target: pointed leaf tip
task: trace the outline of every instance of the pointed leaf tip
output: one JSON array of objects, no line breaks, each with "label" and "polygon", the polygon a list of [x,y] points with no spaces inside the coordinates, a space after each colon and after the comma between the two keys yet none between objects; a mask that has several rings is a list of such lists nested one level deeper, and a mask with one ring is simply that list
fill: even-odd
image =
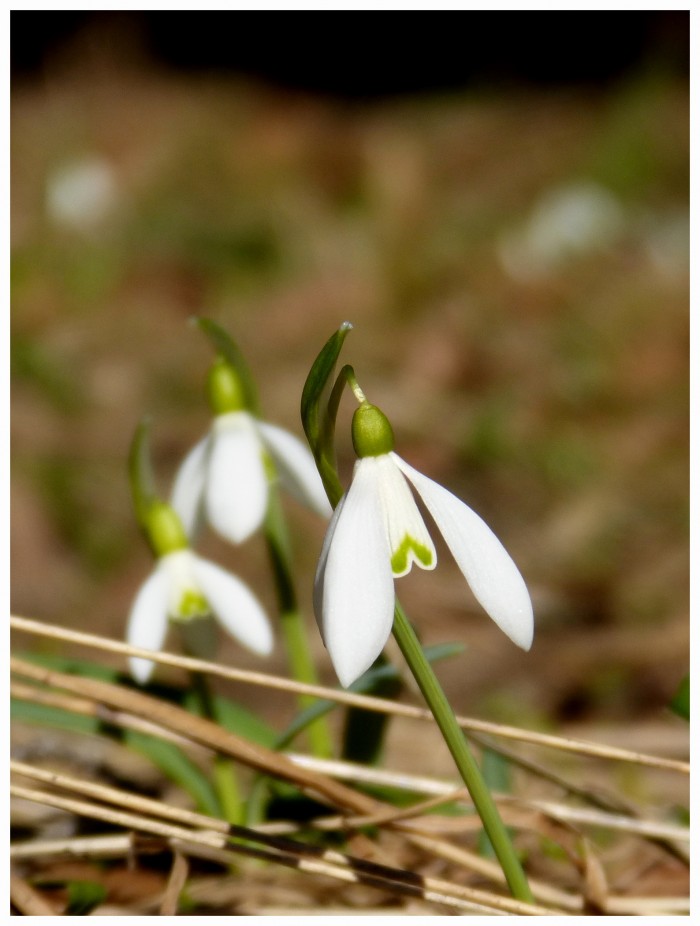
[{"label": "pointed leaf tip", "polygon": [[317,356],[310,370],[303,388],[301,403],[301,416],[304,430],[314,455],[317,456],[318,442],[321,431],[325,409],[321,409],[322,399],[327,391],[340,353],[346,336],[353,326],[350,322],[344,321],[328,340]]}]

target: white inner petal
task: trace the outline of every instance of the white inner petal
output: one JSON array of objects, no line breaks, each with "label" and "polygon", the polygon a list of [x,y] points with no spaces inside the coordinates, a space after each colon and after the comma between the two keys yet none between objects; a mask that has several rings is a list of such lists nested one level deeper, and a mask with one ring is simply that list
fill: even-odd
[{"label": "white inner petal", "polygon": [[404,476],[389,454],[368,458],[366,463],[371,463],[375,471],[391,558],[392,571],[395,577],[403,576],[410,571],[414,562],[422,569],[434,569],[437,562],[437,554],[423,519]]},{"label": "white inner petal", "polygon": [[160,561],[160,567],[167,572],[168,580],[168,601],[167,608],[169,616],[176,621],[186,620],[197,617],[202,617],[211,613],[211,608],[196,576],[193,567],[193,553],[188,549],[182,549],[166,555]]}]

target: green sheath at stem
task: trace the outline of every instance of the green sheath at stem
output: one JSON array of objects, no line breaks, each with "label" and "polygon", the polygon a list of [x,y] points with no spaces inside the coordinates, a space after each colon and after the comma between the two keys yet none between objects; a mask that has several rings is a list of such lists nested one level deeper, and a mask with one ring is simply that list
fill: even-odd
[{"label": "green sheath at stem", "polygon": [[430,665],[426,659],[414,631],[398,601],[396,601],[393,631],[396,640],[442,733],[462,778],[468,789],[503,871],[512,894],[518,900],[532,903],[534,899],[522,867],[487,786],[448,701]]}]

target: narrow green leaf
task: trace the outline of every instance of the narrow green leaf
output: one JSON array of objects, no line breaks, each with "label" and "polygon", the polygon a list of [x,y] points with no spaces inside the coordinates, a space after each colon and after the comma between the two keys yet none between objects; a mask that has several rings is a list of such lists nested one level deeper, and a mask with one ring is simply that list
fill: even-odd
[{"label": "narrow green leaf", "polygon": [[201,770],[175,745],[135,731],[126,731],[122,736],[118,730],[111,728],[98,718],[83,716],[63,709],[12,698],[10,715],[12,722],[22,722],[91,736],[108,733],[115,739],[120,740],[146,757],[167,777],[188,792],[203,813],[217,815],[220,811],[214,790]]},{"label": "narrow green leaf", "polygon": [[345,321],[327,342],[313,363],[302,392],[301,413],[303,427],[327,495],[334,508],[343,496],[343,488],[338,475],[334,442],[335,420],[346,379],[341,373],[333,386],[332,379],[336,363],[346,336],[352,325]]},{"label": "narrow green leaf", "polygon": [[687,673],[681,682],[677,691],[670,704],[670,708],[680,717],[688,721],[690,720],[690,683],[689,676]]},{"label": "narrow green leaf", "polygon": [[[80,715],[64,709],[14,698],[11,701],[11,718],[18,721],[89,735],[106,735],[138,751],[149,759],[163,774],[190,794],[201,812],[213,815],[221,814],[216,794],[206,775],[174,744],[136,731],[122,730],[94,717]],[[48,654],[30,653],[26,657],[36,663],[75,674],[115,682],[123,681],[118,671],[84,661]],[[188,697],[179,689],[151,686],[151,691],[174,703],[185,703]],[[253,714],[246,718],[242,708],[238,719],[239,729],[255,730]],[[227,707],[221,711],[230,718],[235,709]],[[274,738],[276,732],[267,730],[268,743]],[[256,733],[262,737],[259,726]]]},{"label": "narrow green leaf", "polygon": [[101,723],[97,718],[76,714],[66,710],[12,697],[10,703],[10,718],[12,722],[18,722],[64,730],[71,732],[94,735],[99,732]]},{"label": "narrow green leaf", "polygon": [[59,671],[112,682],[117,681],[121,674],[116,668],[112,668],[86,660],[64,656],[54,653],[44,653],[32,651],[19,653],[21,658],[32,663]]},{"label": "narrow green leaf", "polygon": [[318,444],[321,432],[325,410],[321,407],[324,394],[328,392],[336,363],[346,336],[352,327],[351,323],[345,321],[340,327],[328,340],[313,363],[303,388],[301,403],[301,415],[303,427],[312,451],[316,457],[318,450]]},{"label": "narrow green leaf", "polygon": [[148,758],[166,777],[189,793],[196,805],[199,812],[213,816],[220,816],[221,810],[215,790],[202,770],[174,744],[139,732],[130,730],[125,732],[124,739],[129,746]]},{"label": "narrow green leaf", "polygon": [[209,339],[217,353],[221,355],[236,371],[239,375],[245,398],[246,407],[255,415],[260,415],[259,402],[255,383],[243,354],[238,346],[225,329],[211,319],[204,317],[196,317],[192,320]]},{"label": "narrow green leaf", "polygon": [[137,520],[142,529],[146,529],[148,512],[157,499],[154,476],[150,457],[149,440],[150,418],[144,417],[137,427],[131,445],[129,455],[129,477],[134,507]]}]

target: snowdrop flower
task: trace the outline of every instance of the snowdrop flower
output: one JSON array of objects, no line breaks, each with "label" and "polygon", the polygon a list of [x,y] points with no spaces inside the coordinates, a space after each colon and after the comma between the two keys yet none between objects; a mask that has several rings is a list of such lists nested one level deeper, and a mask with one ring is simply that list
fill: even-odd
[{"label": "snowdrop flower", "polygon": [[266,514],[270,481],[277,474],[283,487],[299,501],[325,517],[330,517],[332,512],[313,458],[307,446],[286,430],[259,420],[246,409],[239,377],[234,368],[222,358],[213,365],[208,382],[209,397],[215,416],[210,432],[186,456],[176,476],[171,501],[191,538],[204,517],[217,533],[233,543],[242,543],[261,526]]},{"label": "snowdrop flower", "polygon": [[341,683],[347,687],[369,668],[382,650],[392,630],[395,598],[393,578],[407,574],[414,563],[422,569],[433,569],[437,561],[436,550],[408,485],[418,492],[478,601],[507,636],[526,651],[532,646],[533,614],[527,587],[511,558],[485,522],[469,507],[437,483],[415,470],[393,451],[394,439],[390,423],[379,409],[364,401],[353,415],[352,436],[357,456],[351,485],[338,504],[325,537],[315,579],[314,608],[324,642]]},{"label": "snowdrop flower", "polygon": [[[189,547],[179,518],[170,506],[157,501],[149,513],[147,530],[151,544],[158,558],[155,568],[140,588],[132,606],[127,627],[126,640],[133,646],[156,651],[162,648],[170,620],[178,624],[185,633],[193,655],[206,655],[197,651],[197,639],[204,643],[209,634],[211,617],[248,649],[260,655],[267,655],[272,651],[273,637],[267,616],[255,596],[241,580],[217,565],[193,553]],[[147,682],[153,670],[154,663],[146,658],[130,657],[130,668],[133,676],[141,685]]]}]

